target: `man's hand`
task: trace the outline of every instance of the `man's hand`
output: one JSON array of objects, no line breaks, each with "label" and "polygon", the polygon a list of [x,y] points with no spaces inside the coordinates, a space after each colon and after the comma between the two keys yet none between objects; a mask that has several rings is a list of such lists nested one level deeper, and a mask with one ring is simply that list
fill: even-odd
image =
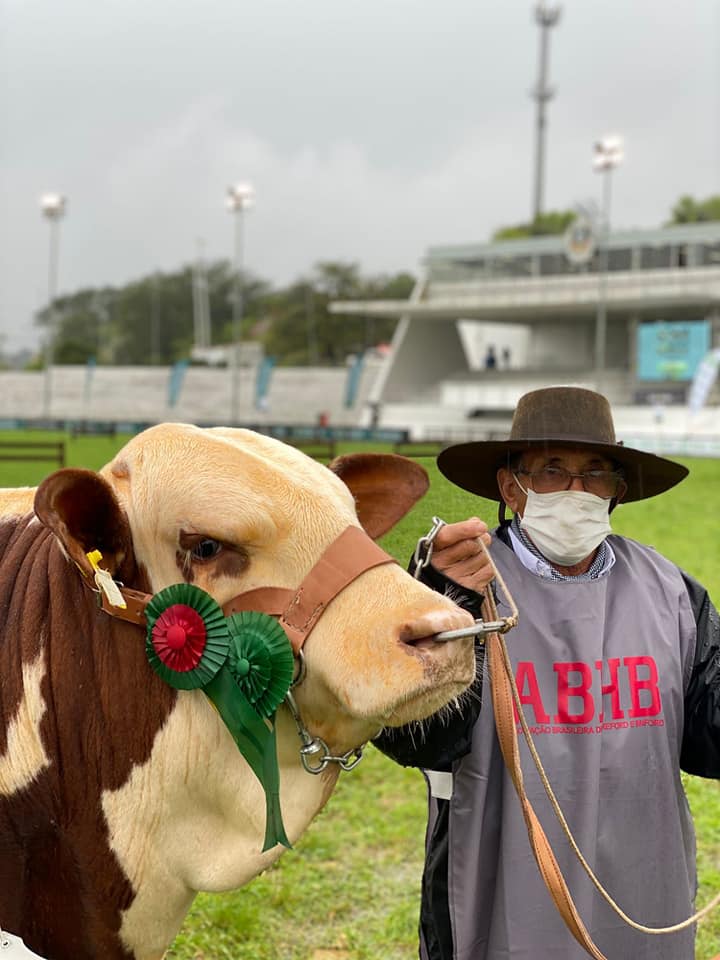
[{"label": "man's hand", "polygon": [[475,517],[464,521],[444,525],[435,537],[431,563],[433,567],[464,587],[480,592],[493,578],[493,572],[486,555],[481,546],[481,541],[488,547],[491,542],[491,537],[486,523]]}]

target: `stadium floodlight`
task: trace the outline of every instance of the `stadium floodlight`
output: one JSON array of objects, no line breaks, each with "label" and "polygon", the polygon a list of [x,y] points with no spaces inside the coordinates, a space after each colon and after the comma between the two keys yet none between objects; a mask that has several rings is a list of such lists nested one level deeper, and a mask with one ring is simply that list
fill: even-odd
[{"label": "stadium floodlight", "polygon": [[57,295],[59,252],[59,223],[66,211],[67,199],[63,194],[48,192],[40,197],[40,207],[50,226],[48,270],[48,319],[45,346],[45,366],[43,400],[43,417],[48,418],[50,414],[52,389],[51,370],[54,357],[54,342],[56,334],[55,300]]},{"label": "stadium floodlight", "polygon": [[64,215],[66,204],[66,197],[60,194],[54,193],[44,193],[40,199],[40,205],[43,213],[49,220],[56,220]]},{"label": "stadium floodlight", "polygon": [[616,135],[605,137],[594,144],[593,168],[598,172],[602,172],[611,170],[620,164],[624,158],[624,150],[622,138]]},{"label": "stadium floodlight", "polygon": [[254,197],[254,190],[250,184],[244,183],[239,183],[228,187],[226,205],[231,212],[237,212],[247,208],[252,205]]},{"label": "stadium floodlight", "polygon": [[234,216],[234,243],[232,309],[232,333],[231,356],[232,360],[230,413],[233,426],[237,423],[239,414],[239,355],[242,336],[243,302],[243,232],[242,213],[253,204],[254,190],[250,184],[241,182],[227,188],[226,206]]},{"label": "stadium floodlight", "polygon": [[624,159],[623,141],[618,135],[611,135],[603,138],[594,144],[593,153],[593,169],[597,172],[603,174],[603,185],[602,194],[598,273],[599,278],[595,336],[595,356],[596,390],[602,392],[606,360],[607,294],[610,224],[611,186],[611,173]]}]

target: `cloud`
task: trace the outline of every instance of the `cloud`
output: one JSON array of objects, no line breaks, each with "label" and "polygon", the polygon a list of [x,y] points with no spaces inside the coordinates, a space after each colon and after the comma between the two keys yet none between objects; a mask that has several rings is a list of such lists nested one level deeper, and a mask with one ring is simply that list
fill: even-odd
[{"label": "cloud", "polygon": [[[235,180],[251,181],[257,202],[245,219],[246,263],[255,274],[281,284],[308,272],[317,260],[356,260],[366,272],[417,270],[428,245],[483,242],[497,226],[529,218],[533,159],[533,107],[528,95],[536,70],[536,35],[529,4],[501,5],[491,19],[475,0],[453,0],[452,14],[435,0],[374,0],[347,6],[324,0],[302,8],[276,0],[242,5],[216,0],[199,6],[184,1],[98,5],[72,0],[62,7],[40,0],[35,5],[11,4],[6,56],[0,63],[0,96],[9,122],[0,160],[0,328],[11,346],[35,340],[31,314],[47,299],[47,231],[36,202],[45,189],[68,194],[68,214],[61,227],[60,290],[123,283],[158,269],[173,270],[195,258],[201,238],[208,258],[229,258],[232,252],[233,223],[225,208],[225,190]],[[631,16],[626,0],[609,0],[601,6],[567,3],[553,39],[551,77],[559,92],[549,107],[546,207],[565,207],[600,194],[600,180],[591,172],[591,144],[598,136],[617,130],[625,136],[627,161],[613,179],[613,222],[618,226],[661,224],[679,193],[717,193],[720,164],[720,22],[717,5],[707,0],[690,6],[637,0]],[[11,82],[2,94],[3,70]]]}]

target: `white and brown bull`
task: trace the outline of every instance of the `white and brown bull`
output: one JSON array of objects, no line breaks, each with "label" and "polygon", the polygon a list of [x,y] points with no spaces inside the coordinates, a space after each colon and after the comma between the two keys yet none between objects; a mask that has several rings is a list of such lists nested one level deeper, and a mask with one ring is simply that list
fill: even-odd
[{"label": "white and brown bull", "polygon": [[[97,604],[88,552],[100,550],[104,567],[124,585],[149,595],[178,582],[193,583],[223,605],[241,593],[267,586],[294,591],[343,529],[362,526],[372,539],[388,531],[426,491],[425,471],[401,457],[359,454],[338,458],[329,470],[290,447],[248,431],[165,424],[138,435],[101,472],[68,469],[49,476],[36,491],[4,491],[0,505],[0,926],[23,938],[28,948],[52,960],[160,959],[179,930],[196,892],[236,889],[264,870],[282,851],[280,845],[261,853],[265,818],[263,790],[216,711],[201,691],[178,692],[149,668],[142,628],[107,615]],[[473,622],[448,599],[431,592],[393,563],[367,568],[329,603],[304,645],[306,676],[293,692],[305,727],[339,757],[386,727],[425,717],[459,695],[474,677],[472,640],[432,641],[433,635]],[[296,723],[285,705],[276,719],[282,814],[290,841],[297,839],[329,798],[339,773],[335,763],[313,776],[302,767]]]}]

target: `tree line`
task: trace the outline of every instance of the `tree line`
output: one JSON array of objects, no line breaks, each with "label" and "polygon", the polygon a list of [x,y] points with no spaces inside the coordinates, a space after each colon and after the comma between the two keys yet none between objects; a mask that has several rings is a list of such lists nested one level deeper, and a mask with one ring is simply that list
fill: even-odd
[{"label": "tree line", "polygon": [[[492,236],[493,241],[498,241],[546,235],[563,234],[577,215],[577,211],[573,209],[552,210],[541,213],[534,220],[498,228]],[[671,218],[666,222],[667,226],[687,223],[720,221],[720,193],[698,201],[690,195],[682,195],[671,209]]]},{"label": "tree line", "polygon": [[[92,359],[99,364],[135,365],[156,364],[167,365],[189,357],[194,341],[193,287],[195,267],[188,265],[173,273],[154,273],[119,288],[107,287],[81,290],[59,298],[35,317],[46,337],[50,323],[54,329],[53,361],[57,364],[84,364]],[[403,272],[387,276],[364,277],[356,263],[322,262],[315,267],[311,275],[277,290],[266,281],[245,271],[242,278],[242,308],[241,339],[261,342],[267,354],[283,365],[338,365],[348,356],[391,339],[395,321],[390,319],[337,316],[328,311],[329,302],[339,299],[407,299],[415,282],[413,276]],[[211,328],[211,342],[214,346],[231,343],[233,336],[233,301],[236,281],[231,264],[223,260],[206,265],[202,274],[207,291]],[[42,356],[37,356],[34,366],[42,365]]]},{"label": "tree line", "polygon": [[[416,279],[408,272],[365,277],[356,263],[324,262],[317,264],[309,276],[277,289],[261,278],[244,272],[242,280],[242,338],[262,343],[265,353],[282,365],[341,365],[348,356],[390,340],[396,323],[394,319],[333,315],[328,310],[331,300],[407,299]],[[58,364],[84,364],[90,361],[119,365],[170,364],[189,357],[194,341],[193,290],[194,267],[189,265],[170,273],[156,272],[124,286],[86,289],[58,298],[35,316],[46,337],[51,324],[54,331],[53,361]],[[203,269],[209,306],[212,345],[228,344],[233,340],[233,298],[236,279],[230,262],[217,260]],[[494,233],[493,240],[563,233],[577,214],[574,210],[547,211],[531,222],[501,227]],[[670,224],[720,220],[720,194],[700,201],[684,194],[672,208]],[[31,365],[41,367],[44,359],[40,354]]]}]

